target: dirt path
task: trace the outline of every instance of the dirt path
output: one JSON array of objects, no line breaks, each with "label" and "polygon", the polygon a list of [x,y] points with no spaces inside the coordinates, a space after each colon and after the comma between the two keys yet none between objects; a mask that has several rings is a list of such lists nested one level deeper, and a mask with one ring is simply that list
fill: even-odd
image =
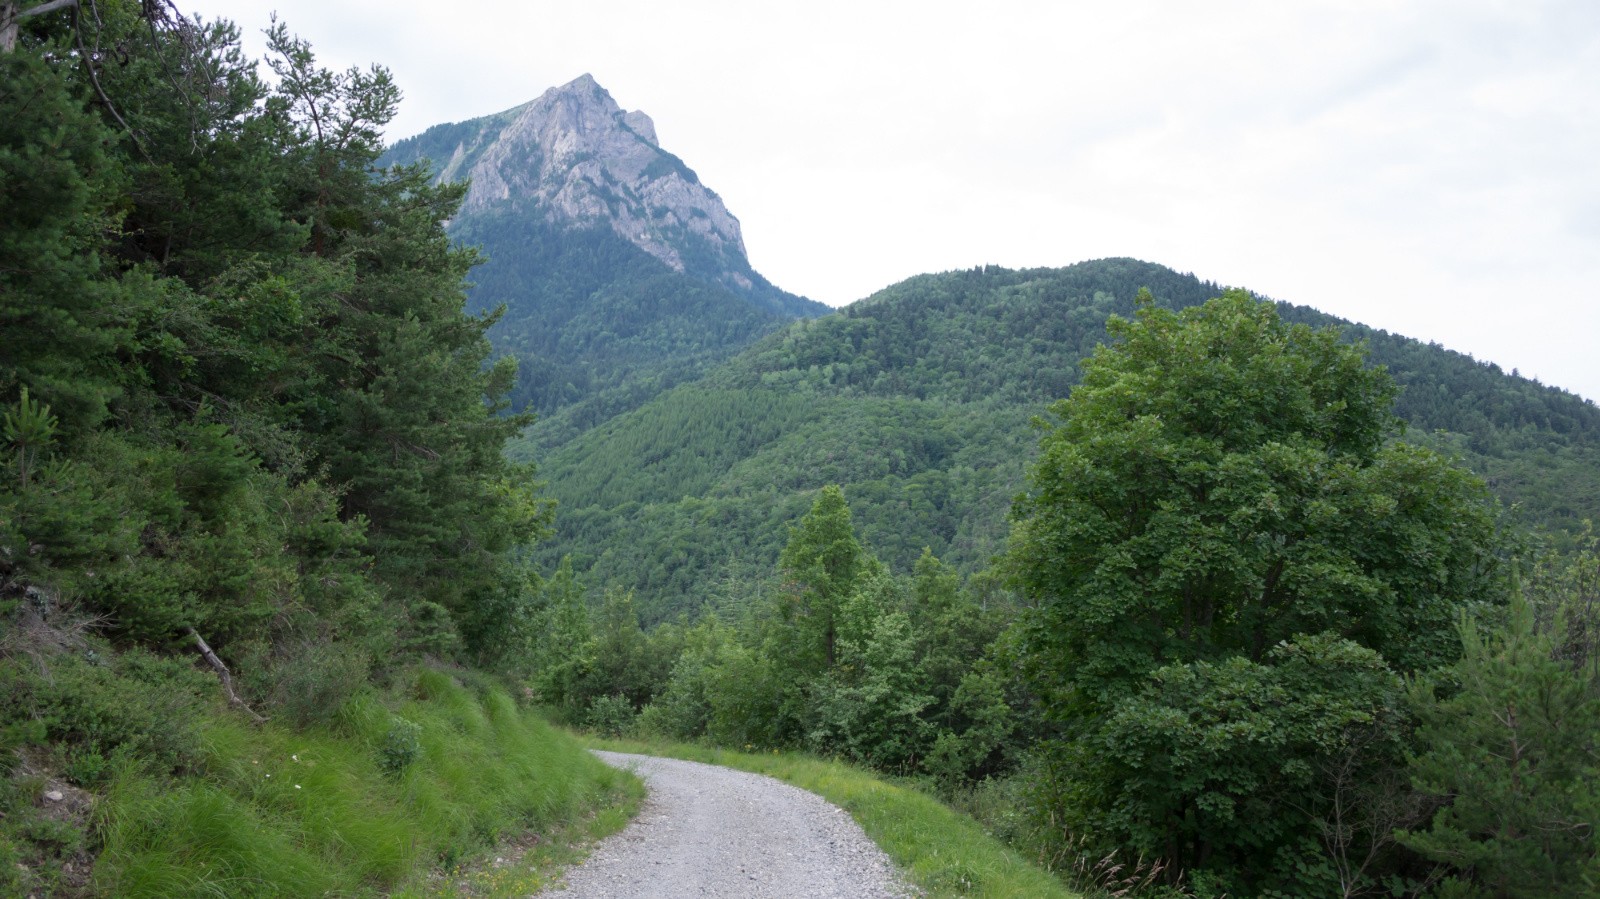
[{"label": "dirt path", "polygon": [[798,899],[864,899],[909,896],[887,858],[846,813],[817,796],[771,778],[701,763],[630,754],[596,752],[608,764],[633,770],[646,780],[650,794],[639,816],[626,829],[601,843],[585,864],[567,874],[565,888],[540,894],[568,899],[674,899],[678,897],[794,897]]}]

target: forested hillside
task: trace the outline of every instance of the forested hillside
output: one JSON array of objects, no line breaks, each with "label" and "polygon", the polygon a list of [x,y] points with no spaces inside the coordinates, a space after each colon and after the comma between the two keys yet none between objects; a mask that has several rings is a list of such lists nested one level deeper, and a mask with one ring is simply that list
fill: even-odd
[{"label": "forested hillside", "polygon": [[[652,541],[636,556],[621,541],[605,546],[586,582],[605,587],[598,601],[584,598],[584,579],[566,562],[552,580],[549,643],[579,648],[534,672],[533,690],[569,719],[603,731],[757,749],[804,749],[889,772],[942,796],[1089,896],[1584,897],[1600,886],[1600,837],[1589,825],[1600,797],[1600,557],[1592,528],[1565,535],[1571,552],[1550,549],[1506,517],[1483,480],[1436,451],[1406,441],[1393,406],[1401,387],[1338,330],[1286,322],[1275,304],[1232,290],[1174,313],[1139,290],[1133,317],[1110,317],[1104,342],[1078,364],[1078,383],[1031,427],[988,409],[956,380],[906,377],[896,398],[872,395],[894,376],[812,349],[873,349],[893,359],[894,345],[877,341],[876,305],[797,329],[717,372],[721,390],[680,390],[616,423],[646,474],[621,484],[640,493],[707,484],[708,497],[616,506],[627,541]],[[1017,446],[1023,478],[1010,506],[1005,551],[962,574],[926,549],[907,564],[895,532],[938,536],[941,509],[901,501],[929,483],[974,483],[972,447]],[[1093,273],[1161,274],[1117,260],[1058,272],[999,272],[1023,296],[1042,283],[1094,283]],[[671,590],[682,568],[706,614],[675,617]],[[650,594],[626,584],[653,551],[668,575]],[[807,479],[840,473],[863,480],[809,489]],[[923,286],[978,282],[984,273],[923,280]],[[872,511],[882,542],[866,538],[860,507]],[[782,463],[762,454],[800,434]],[[765,395],[757,383],[771,375],[791,382]],[[773,532],[774,560],[753,557]],[[1574,408],[1554,393],[1546,415]],[[691,421],[712,422],[702,443]],[[993,440],[1003,426],[1027,437]],[[696,445],[687,462],[669,448]]]},{"label": "forested hillside", "polygon": [[[488,204],[462,215],[467,189],[421,163],[385,166],[379,137],[400,96],[384,68],[329,72],[284,24],[269,28],[265,79],[229,24],[179,18],[169,4],[6,4],[0,59],[0,893],[22,895],[369,895],[436,890],[474,854],[530,831],[560,847],[628,786],[540,718],[548,710],[582,727],[838,757],[938,793],[1062,876],[1108,895],[1582,897],[1600,888],[1600,542],[1584,519],[1600,506],[1600,411],[1591,403],[1437,347],[1332,320],[1128,258],[1022,272],[990,268],[916,277],[828,317],[735,265],[736,222],[656,140],[647,116],[623,112],[588,78],[558,96],[628,149],[614,185],[581,153],[556,168],[612,198],[637,237]],[[660,178],[699,199],[675,212],[643,200]],[[416,147],[469,143],[487,132],[445,128]],[[974,871],[940,869],[940,888],[967,891]],[[506,264],[477,269],[476,239]],[[555,411],[537,424],[516,403]]]},{"label": "forested hillside", "polygon": [[668,387],[697,376],[760,337],[792,321],[792,317],[753,304],[719,284],[674,271],[606,228],[556,225],[529,211],[496,211],[460,219],[452,225],[452,239],[487,255],[472,272],[469,309],[499,317],[488,333],[497,354],[517,360],[517,376],[508,397],[513,407],[546,414],[567,409],[562,419],[580,430],[635,406]]},{"label": "forested hillside", "polygon": [[[828,317],[790,325],[696,382],[681,385],[645,406],[562,445],[537,424],[519,451],[537,447],[560,511],[556,538],[541,549],[549,561],[571,553],[577,570],[599,583],[631,588],[647,621],[707,605],[722,606],[773,567],[788,522],[807,509],[817,487],[843,484],[865,542],[896,568],[910,568],[925,547],[966,573],[976,571],[1005,546],[1009,505],[1037,448],[1027,423],[1078,382],[1080,360],[1104,339],[1107,316],[1131,314],[1137,289],[1148,286],[1163,307],[1185,308],[1217,295],[1221,288],[1156,265],[1114,258],[1057,269],[1015,271],[993,268],[915,277]],[[1461,455],[1527,521],[1570,529],[1600,504],[1600,408],[1571,394],[1522,379],[1436,346],[1354,325],[1344,339],[1367,341],[1372,363],[1386,365],[1402,389],[1395,409],[1411,426],[1409,437]],[[1336,320],[1307,308],[1282,305],[1286,319],[1321,325]]]}]

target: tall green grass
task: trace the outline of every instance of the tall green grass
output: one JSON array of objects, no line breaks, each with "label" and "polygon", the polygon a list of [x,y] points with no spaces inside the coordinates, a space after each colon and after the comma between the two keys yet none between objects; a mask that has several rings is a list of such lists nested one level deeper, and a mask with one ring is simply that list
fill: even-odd
[{"label": "tall green grass", "polygon": [[608,750],[666,756],[721,765],[771,776],[815,793],[846,810],[916,886],[932,897],[965,896],[1001,898],[1078,899],[1058,880],[985,832],[975,820],[914,789],[888,783],[865,771],[846,764],[793,753],[754,754],[675,743],[584,738],[590,745]]},{"label": "tall green grass", "polygon": [[[497,688],[469,690],[444,671],[418,671],[403,698],[357,697],[346,704],[334,725],[307,731],[251,725],[224,714],[202,722],[203,761],[192,777],[156,780],[131,767],[118,770],[96,816],[103,847],[96,871],[96,888],[120,897],[228,896],[365,896],[397,891],[424,892],[429,881],[507,838],[532,830],[544,836],[569,831],[606,807],[636,803],[643,790],[634,778],[599,763],[566,734],[556,731]],[[602,829],[622,827],[626,815],[606,815]]]}]

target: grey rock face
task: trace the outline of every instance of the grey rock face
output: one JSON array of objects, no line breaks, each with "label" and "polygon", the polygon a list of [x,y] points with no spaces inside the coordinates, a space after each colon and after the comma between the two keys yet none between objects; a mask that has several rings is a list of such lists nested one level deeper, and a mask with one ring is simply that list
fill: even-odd
[{"label": "grey rock face", "polygon": [[726,276],[747,289],[750,282],[735,269],[749,267],[738,220],[681,160],[660,148],[653,121],[642,111],[626,111],[587,73],[521,107],[495,117],[503,126],[485,128],[456,145],[439,173],[445,180],[472,179],[460,214],[470,215],[505,204],[534,205],[556,220],[581,225],[607,223],[623,237],[680,272],[685,270],[684,254],[709,251],[711,258],[738,259],[735,265],[723,266]]}]

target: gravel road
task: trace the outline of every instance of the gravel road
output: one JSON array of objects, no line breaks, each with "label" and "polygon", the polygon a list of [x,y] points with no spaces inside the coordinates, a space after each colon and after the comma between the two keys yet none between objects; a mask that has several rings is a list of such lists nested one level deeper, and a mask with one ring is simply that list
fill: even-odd
[{"label": "gravel road", "polygon": [[890,861],[846,813],[815,795],[772,778],[701,763],[639,755],[596,752],[608,764],[633,770],[647,782],[649,795],[638,817],[624,830],[599,844],[585,864],[568,872],[564,888],[540,895],[570,899],[675,899],[679,897],[794,897],[800,899],[866,899],[915,895],[903,886]]}]

